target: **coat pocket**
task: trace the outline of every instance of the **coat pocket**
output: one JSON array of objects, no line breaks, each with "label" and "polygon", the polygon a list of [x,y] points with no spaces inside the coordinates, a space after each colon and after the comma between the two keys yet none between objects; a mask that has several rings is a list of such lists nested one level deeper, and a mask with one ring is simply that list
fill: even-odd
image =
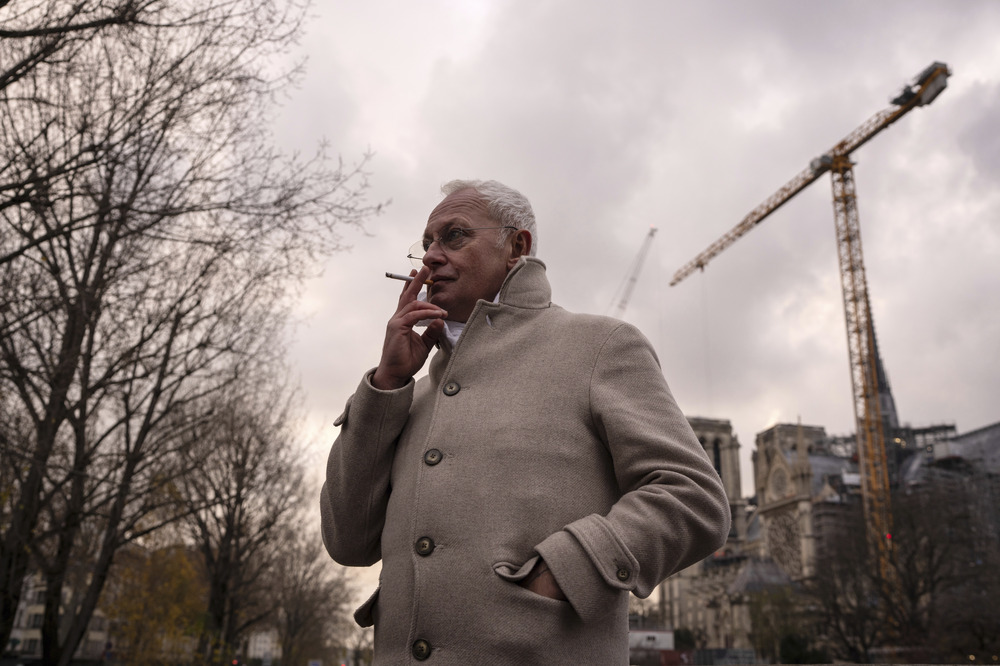
[{"label": "coat pocket", "polygon": [[517,583],[526,578],[540,558],[540,555],[535,555],[523,564],[519,565],[507,562],[498,562],[493,565],[494,572],[501,578],[509,582]]},{"label": "coat pocket", "polygon": [[357,624],[362,627],[368,627],[374,625],[374,610],[381,588],[380,584],[372,594],[354,613],[354,618]]}]

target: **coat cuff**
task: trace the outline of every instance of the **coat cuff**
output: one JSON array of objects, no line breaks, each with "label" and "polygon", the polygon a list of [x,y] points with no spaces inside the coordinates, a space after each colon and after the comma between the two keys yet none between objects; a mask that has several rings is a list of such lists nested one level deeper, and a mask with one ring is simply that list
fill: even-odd
[{"label": "coat cuff", "polygon": [[350,411],[356,397],[360,396],[367,409],[370,404],[380,405],[382,409],[392,410],[400,399],[407,401],[412,401],[413,388],[415,384],[412,378],[404,386],[397,389],[389,390],[378,389],[371,384],[371,380],[377,368],[373,368],[364,375],[356,393],[349,397],[344,410],[334,421],[333,425],[337,427],[343,426],[347,423]]},{"label": "coat cuff", "polygon": [[604,518],[597,515],[591,515],[575,522],[544,540],[535,549],[545,561],[570,604],[585,623],[598,620],[617,607],[616,601],[622,593],[635,589],[639,572],[639,564],[625,547]]}]

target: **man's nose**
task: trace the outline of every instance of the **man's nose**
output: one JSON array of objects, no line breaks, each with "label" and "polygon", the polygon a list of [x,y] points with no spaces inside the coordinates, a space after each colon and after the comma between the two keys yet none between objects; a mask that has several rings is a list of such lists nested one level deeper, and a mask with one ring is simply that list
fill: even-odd
[{"label": "man's nose", "polygon": [[439,241],[436,238],[429,246],[425,252],[422,261],[424,265],[429,267],[444,264],[447,260],[447,255],[443,250]]}]

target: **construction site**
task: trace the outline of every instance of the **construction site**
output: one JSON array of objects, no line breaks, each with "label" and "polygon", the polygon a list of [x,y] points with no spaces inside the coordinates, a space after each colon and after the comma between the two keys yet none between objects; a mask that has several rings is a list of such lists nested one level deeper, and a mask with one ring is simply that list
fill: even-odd
[{"label": "construction site", "polygon": [[[705,269],[710,261],[828,172],[831,178],[833,210],[856,432],[843,435],[829,434],[822,424],[778,423],[756,434],[752,452],[753,494],[745,497],[741,485],[740,444],[729,419],[688,416],[689,420],[725,485],[734,522],[726,546],[712,557],[667,579],[648,600],[634,600],[632,618],[632,663],[825,663],[836,661],[906,663],[996,663],[1000,657],[1000,437],[1000,422],[963,433],[952,423],[910,424],[899,415],[878,344],[865,269],[852,158],[857,150],[912,111],[930,104],[945,90],[951,72],[946,64],[936,61],[917,74],[890,102],[817,158],[673,275],[672,286]],[[656,228],[651,229],[629,275],[615,314],[622,316]]]}]

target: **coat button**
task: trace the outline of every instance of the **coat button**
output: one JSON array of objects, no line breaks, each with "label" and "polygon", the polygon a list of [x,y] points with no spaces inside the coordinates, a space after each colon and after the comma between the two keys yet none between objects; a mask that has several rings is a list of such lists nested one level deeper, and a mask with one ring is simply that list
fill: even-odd
[{"label": "coat button", "polygon": [[422,661],[427,659],[430,655],[432,649],[430,643],[423,639],[417,639],[412,645],[412,655],[418,660]]},{"label": "coat button", "polygon": [[444,394],[448,396],[453,396],[461,390],[460,383],[453,381],[446,383],[443,389]]},{"label": "coat button", "polygon": [[424,461],[427,465],[432,466],[436,465],[441,461],[443,457],[441,452],[437,449],[430,449],[424,453]]},{"label": "coat button", "polygon": [[420,537],[415,544],[415,549],[418,555],[425,557],[431,554],[435,548],[434,541],[429,537]]},{"label": "coat button", "polygon": [[631,577],[631,573],[628,569],[624,568],[619,568],[616,573],[618,579],[622,581],[626,581]]}]

